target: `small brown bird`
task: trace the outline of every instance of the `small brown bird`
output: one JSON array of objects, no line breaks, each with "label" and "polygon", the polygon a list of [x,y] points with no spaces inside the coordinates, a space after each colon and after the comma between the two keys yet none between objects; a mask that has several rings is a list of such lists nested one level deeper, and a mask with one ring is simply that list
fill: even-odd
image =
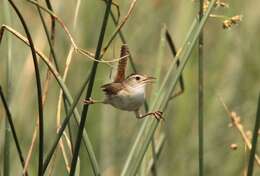
[{"label": "small brown bird", "polygon": [[114,82],[103,85],[101,88],[105,93],[106,97],[103,101],[98,101],[91,98],[87,100],[83,100],[85,104],[89,104],[100,103],[109,104],[116,108],[127,111],[134,111],[137,118],[143,118],[149,115],[153,115],[157,120],[163,119],[161,111],[157,111],[148,113],[141,115],[139,111],[140,107],[144,104],[145,98],[145,88],[147,84],[154,82],[155,78],[149,76],[137,74],[132,74],[125,78],[125,69],[127,61],[128,51],[126,45],[123,45],[121,49],[121,57],[124,58],[120,60],[119,63],[116,77]]}]

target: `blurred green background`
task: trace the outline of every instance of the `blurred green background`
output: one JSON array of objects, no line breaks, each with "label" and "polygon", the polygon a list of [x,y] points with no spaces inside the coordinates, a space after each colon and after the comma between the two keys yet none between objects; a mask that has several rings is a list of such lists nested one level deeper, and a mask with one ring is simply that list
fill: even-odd
[{"label": "blurred green background", "polygon": [[[238,113],[245,128],[249,130],[253,130],[255,118],[257,101],[260,88],[260,63],[259,59],[260,51],[259,39],[260,25],[260,0],[228,0],[229,8],[216,8],[213,13],[231,17],[238,14],[243,14],[243,19],[241,23],[227,30],[222,29],[222,19],[210,18],[204,28],[205,110],[204,132],[205,138],[205,175],[217,176],[221,175],[230,176],[243,175],[248,159],[248,155],[241,137],[236,129],[228,127],[230,121],[222,105],[218,99],[218,95],[222,97],[230,109]],[[166,43],[161,36],[161,31],[166,24],[178,49],[181,45],[198,10],[198,2],[170,0],[139,0],[136,5],[132,14],[122,30],[125,36],[135,63],[140,73],[154,75],[156,70],[161,69],[161,78],[163,78],[172,59],[170,51]],[[184,69],[185,93],[172,101],[165,113],[166,122],[160,124],[160,131],[166,134],[166,142],[158,163],[159,175],[197,175],[198,169],[198,131],[197,127],[198,101],[198,88],[197,49],[195,49],[192,58]],[[5,93],[10,92],[10,107],[21,144],[24,155],[28,152],[37,117],[37,102],[36,89],[33,65],[29,48],[13,36],[11,37],[12,47],[11,53],[12,57],[10,76],[12,81],[11,86],[7,86],[7,51],[9,34],[5,33],[0,48],[0,83],[3,87]],[[136,119],[133,113],[124,112],[107,105],[94,105],[90,107],[90,112],[85,125],[104,175],[119,175],[142,122]],[[77,45],[94,53],[96,46],[105,7],[105,3],[98,0],[89,0],[81,2],[75,30],[73,32],[74,13],[76,5],[75,1],[53,1],[54,11],[64,22],[72,33]],[[34,43],[41,51],[48,55],[49,49],[36,7],[25,1],[15,1],[25,18],[33,37]],[[59,88],[56,82],[52,78],[44,111],[45,129],[45,147],[48,152],[56,133],[56,116]],[[88,73],[92,62],[82,55],[74,53],[66,82],[71,94],[75,97]],[[67,55],[69,51],[70,41],[58,23],[56,30],[55,50],[60,67],[64,69]],[[0,0],[0,24],[6,24],[24,34],[20,21],[5,0]],[[105,64],[99,64],[94,90],[92,96],[98,99],[104,98],[99,86],[111,81],[115,70]],[[11,175],[19,175],[22,170],[14,144],[11,137],[10,149]],[[0,110],[0,155],[1,173],[3,163],[4,129],[5,117],[4,110],[1,103]],[[81,146],[80,161],[81,175],[92,175],[90,164],[85,149]],[[119,56],[121,42],[118,36],[110,48],[104,59],[108,60]],[[57,157],[53,175],[65,175],[66,171],[60,150]],[[36,145],[29,167],[29,173],[36,176],[37,166],[37,147]],[[126,15],[131,1],[115,1],[120,5],[121,17]],[[105,39],[108,40],[115,28],[110,17]],[[42,80],[44,80],[46,72],[46,67],[43,62],[39,60],[41,71]],[[149,95],[148,102],[157,91],[156,86],[148,88]],[[238,149],[234,151],[228,147],[233,143],[238,144]],[[12,21],[7,21],[6,11],[8,6]],[[255,164],[255,175],[260,175],[260,168]],[[44,13],[45,20],[50,25],[50,17]],[[73,119],[72,123],[74,135],[77,128]],[[83,105],[79,103],[77,107],[80,111]],[[164,59],[158,66],[158,59]],[[163,54],[164,58],[158,58],[159,54]],[[133,72],[129,66],[128,73]],[[159,45],[164,46],[161,51]],[[63,107],[62,118],[65,113]],[[158,79],[158,84],[163,79]],[[44,0],[39,2],[44,4]]]}]

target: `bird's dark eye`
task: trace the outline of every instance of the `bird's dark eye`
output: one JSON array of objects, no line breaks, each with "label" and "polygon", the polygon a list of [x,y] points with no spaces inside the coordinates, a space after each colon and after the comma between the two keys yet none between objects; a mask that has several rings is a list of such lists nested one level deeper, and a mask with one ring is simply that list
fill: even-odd
[{"label": "bird's dark eye", "polygon": [[141,79],[139,78],[141,77],[137,76],[135,78],[137,81]]}]

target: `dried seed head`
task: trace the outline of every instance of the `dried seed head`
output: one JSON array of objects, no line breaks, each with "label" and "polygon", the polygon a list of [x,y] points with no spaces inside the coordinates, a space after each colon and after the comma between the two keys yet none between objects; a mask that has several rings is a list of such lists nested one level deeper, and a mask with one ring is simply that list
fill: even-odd
[{"label": "dried seed head", "polygon": [[230,8],[229,7],[229,3],[228,5],[225,1],[224,3],[224,0],[220,1],[222,0],[217,0],[216,5],[218,7]]},{"label": "dried seed head", "polygon": [[229,147],[231,148],[229,149],[236,150],[238,147],[238,145],[234,143],[232,145],[231,143]]},{"label": "dried seed head", "polygon": [[230,18],[232,19],[230,19],[232,23],[233,24],[237,24],[242,21],[242,17],[244,16],[240,15],[237,15],[232,17]]},{"label": "dried seed head", "polygon": [[236,25],[240,22],[242,21],[242,15],[238,15],[234,16],[226,20],[224,20],[222,24],[223,28],[223,29],[227,29],[232,27],[232,26]]},{"label": "dried seed head", "polygon": [[208,1],[204,1],[203,8],[204,13],[206,11],[207,11],[209,5],[209,1],[207,0]]},{"label": "dried seed head", "polygon": [[230,114],[232,121],[232,123],[239,124],[241,121],[240,117],[235,113],[237,112],[232,111]]},{"label": "dried seed head", "polygon": [[223,21],[222,25],[223,29],[227,29],[232,27],[232,24],[230,20],[227,20]]}]

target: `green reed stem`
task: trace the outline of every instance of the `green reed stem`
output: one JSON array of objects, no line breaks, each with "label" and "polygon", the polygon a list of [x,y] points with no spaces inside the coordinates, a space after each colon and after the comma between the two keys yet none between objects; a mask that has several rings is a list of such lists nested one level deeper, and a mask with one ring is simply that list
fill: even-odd
[{"label": "green reed stem", "polygon": [[[4,138],[3,157],[3,173],[5,176],[9,176],[10,174],[10,138],[11,134],[10,130],[10,126],[8,122],[7,118],[5,118],[5,129]],[[8,35],[7,42],[7,48],[8,52],[7,59],[7,85],[8,89],[7,90],[7,104],[10,105],[10,99],[13,88],[12,75],[12,52],[11,54],[12,48],[12,42],[11,37],[12,36]],[[10,9],[8,5],[8,1],[6,0],[4,0],[4,15],[7,23],[11,24],[11,16]]]},{"label": "green reed stem", "polygon": [[250,152],[249,161],[248,165],[247,176],[253,176],[254,163],[255,157],[257,146],[258,133],[260,129],[260,93],[258,99],[257,111],[255,125],[253,133],[253,136],[251,144],[252,144],[252,148]]},{"label": "green reed stem", "polygon": [[[81,96],[84,90],[87,85],[89,80],[87,79],[83,84],[78,94],[71,105],[69,110],[60,127],[54,140],[54,144],[52,146],[45,159],[43,168],[44,172],[45,172],[52,157],[55,151],[61,137],[62,136],[65,129],[66,128],[72,114],[75,110],[75,108],[80,99]],[[87,133],[83,133],[85,134],[84,143],[85,145],[90,143],[88,138]],[[94,154],[91,144],[90,146],[91,150],[89,152],[89,147],[87,147],[88,154],[89,153]],[[91,154],[90,158],[91,161],[96,160],[94,156],[94,160]],[[79,113],[75,113],[78,118],[77,121],[81,121],[80,120],[77,114]],[[63,90],[65,92],[65,96],[67,92]],[[71,97],[69,101],[72,99]]]},{"label": "green reed stem", "polygon": [[[83,131],[85,124],[88,112],[88,105],[84,105],[81,117],[79,128],[76,139],[75,148],[73,154],[71,165],[70,176],[74,176],[78,159],[78,158]],[[111,9],[112,0],[109,0],[106,6],[106,10],[104,15],[103,22],[101,28],[100,36],[99,37],[95,55],[95,59],[100,59],[99,57],[101,53],[102,47],[103,42],[107,25],[108,21],[109,13]],[[92,93],[92,91],[94,84],[96,74],[98,63],[99,62],[94,62],[92,66],[90,77],[90,79],[86,95],[86,99],[89,99]]]},{"label": "green reed stem", "polygon": [[[198,147],[199,149],[198,153],[199,157],[199,176],[203,176],[203,170],[204,160],[203,151],[204,135],[203,130],[204,108],[204,100],[203,102],[204,96],[204,89],[203,91],[204,83],[204,77],[203,79],[204,73],[203,65],[204,59],[203,54],[203,43],[204,45],[203,38],[203,29],[202,29],[199,36],[199,40],[198,59]],[[199,7],[199,20],[201,21],[203,17],[203,10],[204,0],[200,0]]]},{"label": "green reed stem", "polygon": [[[151,107],[151,111],[152,110],[164,109],[169,99],[171,94],[175,87],[184,68],[187,62],[190,58],[191,52],[194,46],[205,23],[208,18],[211,11],[216,0],[212,0],[210,3],[208,8],[198,26],[195,25],[195,29],[190,30],[195,32],[190,36],[188,36],[188,40],[182,48],[183,53],[181,58],[177,54],[176,60],[180,59],[180,64],[177,70],[174,72],[174,67],[175,63],[171,64],[162,84],[159,90],[158,95],[154,101]],[[158,121],[154,119],[146,119],[142,125],[137,137],[128,157],[121,174],[123,176],[131,176],[135,175],[138,169],[146,151],[154,133],[158,125]]]},{"label": "green reed stem", "polygon": [[43,166],[44,148],[44,124],[43,115],[42,98],[41,83],[40,76],[37,59],[36,53],[32,38],[30,34],[29,30],[25,21],[22,15],[18,9],[15,4],[12,0],[9,0],[9,2],[15,11],[19,18],[22,24],[29,42],[33,59],[34,67],[35,71],[36,83],[37,87],[38,103],[39,121],[39,151],[38,170],[38,176],[41,176],[43,173]]},{"label": "green reed stem", "polygon": [[[0,95],[2,102],[3,103],[7,118],[7,121],[10,126],[11,132],[13,136],[15,144],[19,157],[22,167],[24,167],[25,163],[25,162],[22,152],[20,145],[14,125],[12,118],[11,112],[10,112],[7,101],[3,93],[1,85],[0,86]],[[27,176],[28,174],[26,171],[25,175]],[[6,174],[5,172],[4,174]]]}]

